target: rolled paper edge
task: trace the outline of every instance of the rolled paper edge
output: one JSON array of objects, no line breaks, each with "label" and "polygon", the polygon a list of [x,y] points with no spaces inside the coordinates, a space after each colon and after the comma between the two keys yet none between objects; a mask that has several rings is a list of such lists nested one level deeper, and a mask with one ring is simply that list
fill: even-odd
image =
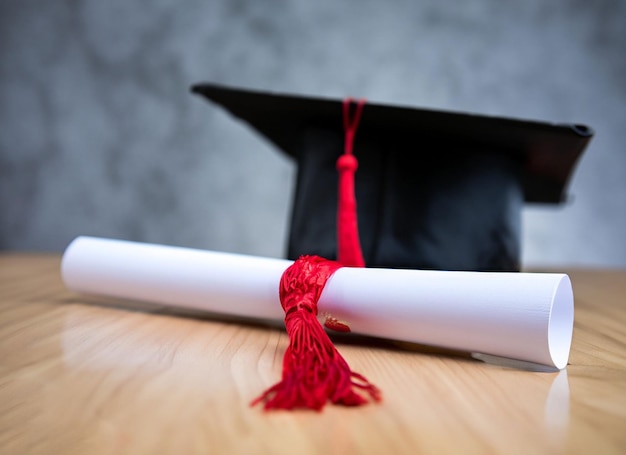
[{"label": "rolled paper edge", "polygon": [[566,367],[569,359],[573,335],[574,315],[574,301],[572,285],[569,276],[563,275],[555,287],[550,308],[550,312],[548,326],[548,349],[553,365],[560,370]]}]

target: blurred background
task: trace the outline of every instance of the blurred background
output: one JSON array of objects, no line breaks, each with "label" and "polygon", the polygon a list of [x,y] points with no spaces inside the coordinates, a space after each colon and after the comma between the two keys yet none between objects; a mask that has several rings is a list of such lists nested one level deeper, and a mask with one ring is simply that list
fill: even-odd
[{"label": "blurred background", "polygon": [[225,0],[106,0],[0,0],[0,250],[61,251],[75,236],[83,234],[278,257],[284,256],[295,170],[294,165],[259,136],[221,110],[188,93],[189,85],[202,81],[283,92],[344,98],[348,95],[379,102],[550,121],[588,124],[597,132],[571,179],[568,202],[561,206],[528,206],[523,213],[523,262],[526,267],[570,265],[626,267],[626,2],[620,0],[439,1]]}]

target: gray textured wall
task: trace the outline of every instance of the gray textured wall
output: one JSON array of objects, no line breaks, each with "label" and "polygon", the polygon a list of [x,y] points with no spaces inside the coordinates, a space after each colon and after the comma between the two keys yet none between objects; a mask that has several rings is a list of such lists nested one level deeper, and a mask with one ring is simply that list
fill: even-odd
[{"label": "gray textured wall", "polygon": [[407,1],[213,0],[206,1],[54,0],[0,0],[0,249],[61,250],[76,235],[87,234],[273,256],[283,255],[294,171],[293,165],[257,136],[219,110],[188,94],[188,85],[204,80],[263,89],[327,96],[362,96],[377,101],[591,125],[597,132],[571,183],[571,202],[559,209],[531,207],[524,211],[524,263],[626,266],[626,1],[587,1],[541,0]]}]

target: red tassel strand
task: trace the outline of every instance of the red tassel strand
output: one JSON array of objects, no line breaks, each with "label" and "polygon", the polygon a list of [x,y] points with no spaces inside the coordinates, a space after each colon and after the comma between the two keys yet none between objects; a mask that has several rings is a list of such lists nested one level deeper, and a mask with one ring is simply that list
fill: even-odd
[{"label": "red tassel strand", "polygon": [[351,106],[354,102],[350,99],[345,99],[343,105],[343,116],[345,136],[344,154],[339,157],[336,164],[339,175],[338,189],[337,234],[337,253],[338,261],[345,266],[364,267],[365,263],[360,244],[358,229],[357,208],[354,185],[356,171],[359,163],[353,153],[353,147],[354,139],[364,106],[366,100],[359,100],[353,115],[351,115]]},{"label": "red tassel strand", "polygon": [[375,401],[381,400],[380,390],[360,374],[353,372],[334,346],[317,318],[317,304],[326,283],[336,270],[343,266],[339,263],[316,256],[302,256],[284,272],[280,284],[279,293],[281,304],[286,314],[285,323],[290,342],[284,356],[283,365],[282,380],[270,388],[252,402],[252,406],[263,401],[265,409],[284,409],[305,408],[321,410],[327,401],[348,406],[356,406],[368,403],[367,399],[354,390],[360,390],[366,393]]}]

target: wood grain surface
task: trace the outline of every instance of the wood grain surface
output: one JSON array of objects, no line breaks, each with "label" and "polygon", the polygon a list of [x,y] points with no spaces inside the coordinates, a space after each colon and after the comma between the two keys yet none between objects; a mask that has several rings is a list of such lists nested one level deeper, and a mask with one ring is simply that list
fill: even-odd
[{"label": "wood grain surface", "polygon": [[267,412],[248,406],[251,400],[279,379],[287,336],[278,328],[223,320],[142,303],[90,298],[66,291],[60,279],[59,255],[0,254],[0,454],[63,454],[224,453],[228,454],[477,453],[626,453],[626,271],[570,270],[576,302],[574,339],[569,367],[560,373],[535,372],[482,362],[463,354],[358,337],[340,337],[336,344],[349,363],[383,390],[383,402],[353,409],[328,405],[323,411]]}]

